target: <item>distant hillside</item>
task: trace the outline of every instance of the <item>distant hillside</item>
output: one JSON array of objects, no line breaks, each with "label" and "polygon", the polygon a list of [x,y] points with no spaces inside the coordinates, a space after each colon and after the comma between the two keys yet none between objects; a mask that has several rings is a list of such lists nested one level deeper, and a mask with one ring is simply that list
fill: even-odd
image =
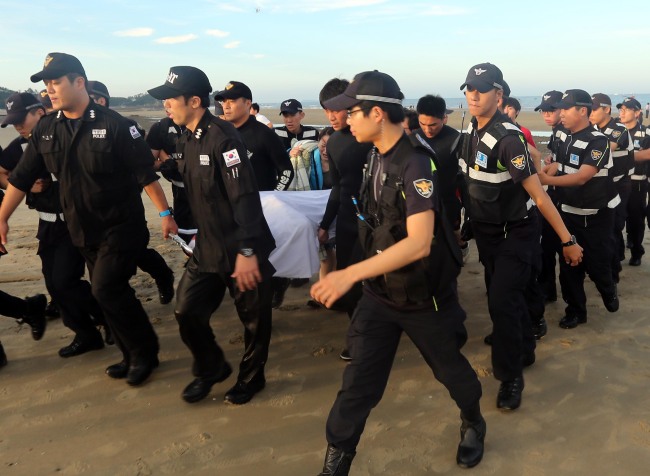
[{"label": "distant hillside", "polygon": [[[155,99],[147,93],[141,93],[133,96],[125,97],[111,97],[111,101],[110,103],[111,107],[136,107],[141,108],[156,107],[160,107],[160,101]],[[0,109],[3,109],[7,98],[16,91],[11,90],[0,86]],[[30,89],[24,91],[37,95],[40,90]]]}]

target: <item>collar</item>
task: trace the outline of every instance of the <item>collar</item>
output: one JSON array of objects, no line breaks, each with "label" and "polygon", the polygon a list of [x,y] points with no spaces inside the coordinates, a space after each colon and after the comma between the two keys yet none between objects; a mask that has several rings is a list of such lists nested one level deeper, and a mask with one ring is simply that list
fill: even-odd
[{"label": "collar", "polygon": [[478,134],[482,133],[490,128],[494,122],[512,122],[509,117],[502,113],[497,109],[495,113],[484,127],[478,130],[478,121],[474,116],[471,121],[474,131]]},{"label": "collar", "polygon": [[[93,122],[96,120],[97,112],[97,105],[91,100],[80,119],[86,122]],[[65,115],[62,110],[56,111],[56,121],[63,121],[69,119]]]},{"label": "collar", "polygon": [[202,117],[199,121],[195,130],[191,131],[187,128],[185,133],[196,140],[199,141],[204,137],[207,131],[210,127],[210,125],[214,117],[207,107]]}]

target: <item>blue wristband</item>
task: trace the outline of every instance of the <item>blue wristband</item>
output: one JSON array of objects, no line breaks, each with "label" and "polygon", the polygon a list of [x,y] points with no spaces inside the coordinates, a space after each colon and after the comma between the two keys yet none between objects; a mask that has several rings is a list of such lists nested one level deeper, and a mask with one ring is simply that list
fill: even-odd
[{"label": "blue wristband", "polygon": [[173,215],[173,210],[171,207],[161,212],[159,212],[159,216],[161,217],[165,217],[168,216]]}]

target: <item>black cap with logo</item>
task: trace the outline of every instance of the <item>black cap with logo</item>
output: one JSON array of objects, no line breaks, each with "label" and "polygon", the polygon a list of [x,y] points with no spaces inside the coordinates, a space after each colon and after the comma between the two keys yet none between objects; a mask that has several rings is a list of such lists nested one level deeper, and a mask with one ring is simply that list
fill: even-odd
[{"label": "black cap with logo", "polygon": [[44,89],[39,92],[39,97],[38,97],[40,101],[46,109],[51,109],[53,108],[51,100],[48,93],[46,89]]},{"label": "black cap with logo", "polygon": [[[499,89],[504,90],[504,81],[502,72],[498,67],[490,63],[482,63],[476,65],[469,69],[465,82],[460,86],[460,90],[463,90],[467,85],[477,90],[481,93],[485,93],[493,89]],[[510,91],[508,87],[508,94]]]},{"label": "black cap with logo", "polygon": [[592,102],[592,108],[595,109],[602,107],[611,107],[612,104],[611,99],[608,95],[601,93],[597,93],[591,96]]},{"label": "black cap with logo", "polygon": [[280,108],[280,115],[287,113],[293,115],[303,111],[302,104],[298,100],[294,99],[288,99],[283,101]]},{"label": "black cap with logo", "polygon": [[237,99],[241,98],[248,99],[252,101],[252,93],[249,87],[241,82],[235,81],[231,81],[223,88],[225,89],[215,94],[214,99],[218,101],[223,101],[229,99]]},{"label": "black cap with logo", "polygon": [[339,111],[349,109],[363,101],[368,101],[381,102],[401,105],[404,96],[395,80],[387,74],[376,70],[372,71],[368,71],[357,74],[342,94],[323,102],[324,107],[332,111]]},{"label": "black cap with logo", "polygon": [[88,81],[88,85],[87,89],[91,95],[100,96],[110,100],[110,95],[108,90],[105,84],[99,81],[94,81],[90,80],[92,81]]},{"label": "black cap with logo", "polygon": [[632,97],[627,97],[629,98],[625,98],[623,102],[616,105],[617,109],[619,109],[623,106],[629,109],[639,110],[643,109],[639,101]]},{"label": "black cap with logo", "polygon": [[9,125],[20,124],[24,122],[29,111],[39,108],[44,109],[43,105],[33,94],[27,93],[15,93],[6,98],[6,106],[7,114],[0,127],[4,128]]},{"label": "black cap with logo", "polygon": [[42,80],[55,79],[59,78],[67,74],[74,73],[78,74],[87,79],[85,71],[79,60],[74,56],[64,53],[54,52],[48,54],[44,62],[43,70],[31,76],[30,79],[34,83]]},{"label": "black cap with logo", "polygon": [[164,84],[155,88],[148,90],[149,94],[156,99],[162,100],[177,97],[187,93],[201,97],[208,97],[212,89],[207,76],[202,70],[191,66],[175,66],[170,68]]},{"label": "black cap with logo", "polygon": [[533,110],[536,111],[551,112],[557,109],[555,105],[562,99],[563,94],[559,91],[555,90],[552,90],[545,93],[542,98],[542,102]]},{"label": "black cap with logo", "polygon": [[566,90],[559,102],[555,104],[555,109],[568,109],[575,106],[580,107],[587,107],[591,108],[593,103],[591,97],[588,92],[578,89],[569,89],[571,90]]}]

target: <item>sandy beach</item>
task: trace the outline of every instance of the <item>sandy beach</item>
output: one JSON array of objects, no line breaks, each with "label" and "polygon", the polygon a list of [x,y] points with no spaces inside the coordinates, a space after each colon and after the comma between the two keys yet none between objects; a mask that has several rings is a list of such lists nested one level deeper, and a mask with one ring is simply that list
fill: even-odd
[{"label": "sandy beach", "polygon": [[[61,359],[56,352],[73,338],[60,320],[50,321],[43,340],[32,341],[28,326],[20,326],[12,319],[0,317],[0,336],[10,363],[0,370],[0,475],[158,475],[299,476],[318,474],[326,445],[324,427],[329,410],[339,388],[344,364],[338,357],[348,322],[346,314],[307,307],[309,287],[290,288],[283,307],[273,312],[274,326],[266,374],[268,386],[248,404],[237,408],[223,404],[223,394],[234,382],[234,376],[215,386],[207,399],[191,406],[180,399],[180,392],[191,379],[191,355],[180,339],[173,313],[174,301],[165,307],[158,302],[155,283],[140,272],[131,280],[161,340],[161,365],[146,385],[134,388],[104,375],[105,367],[121,359],[114,346],[69,359]],[[460,300],[467,313],[469,340],[463,349],[483,384],[482,406],[488,427],[483,463],[471,470],[462,470],[454,463],[460,423],[457,409],[408,339],[403,338],[383,400],[371,414],[350,474],[354,476],[382,475],[417,476],[429,474],[460,475],[643,475],[650,464],[650,358],[650,319],[646,284],[650,281],[650,260],[633,269],[624,264],[619,288],[621,307],[616,314],[607,313],[592,283],[587,280],[589,322],[572,330],[559,329],[558,322],[563,315],[563,302],[547,305],[548,335],[539,343],[536,363],[526,370],[522,408],[506,415],[495,407],[498,384],[492,374],[489,349],[482,338],[491,331],[481,268],[475,247],[459,279]],[[36,213],[22,205],[10,221],[9,254],[0,259],[0,289],[21,296],[45,291],[36,250]],[[242,328],[229,298],[212,317],[212,327],[231,364],[237,364],[242,354]],[[185,257],[177,246],[162,239],[157,214],[145,196],[152,246],[160,252],[180,279]],[[532,121],[539,115],[523,112],[520,121],[531,129],[544,130]],[[4,147],[14,135],[3,128],[0,143]],[[313,123],[325,122],[321,111],[314,111]],[[263,110],[273,121],[280,118]]]}]

